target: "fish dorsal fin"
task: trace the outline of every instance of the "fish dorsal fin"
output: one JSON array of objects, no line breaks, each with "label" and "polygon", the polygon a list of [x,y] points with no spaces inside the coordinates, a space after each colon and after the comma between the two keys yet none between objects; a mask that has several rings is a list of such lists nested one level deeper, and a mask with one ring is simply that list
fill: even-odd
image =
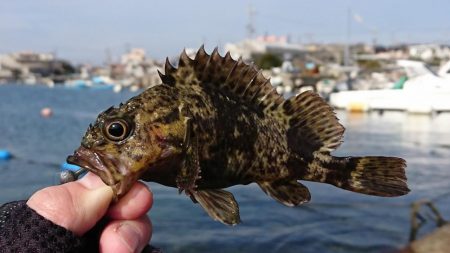
[{"label": "fish dorsal fin", "polygon": [[194,86],[196,85],[216,89],[230,97],[236,98],[249,106],[263,110],[270,106],[279,106],[284,100],[275,90],[272,86],[269,79],[265,78],[262,73],[252,64],[246,64],[240,57],[237,61],[232,58],[228,51],[225,56],[220,56],[216,47],[210,56],[206,52],[203,46],[201,46],[194,59],[189,58],[185,50],[182,52],[179,59],[178,68],[173,67],[168,60],[166,60],[165,69],[165,75],[159,72],[162,82],[167,85],[175,87],[189,85]]},{"label": "fish dorsal fin", "polygon": [[159,73],[164,84],[175,87],[196,86],[206,87],[215,89],[228,96],[241,101],[248,106],[262,111],[266,114],[274,117],[287,128],[288,145],[295,153],[311,155],[315,152],[328,153],[338,147],[342,141],[344,128],[338,121],[331,107],[321,98],[317,94],[308,91],[286,100],[278,94],[271,84],[253,64],[246,64],[240,57],[236,62],[231,56],[229,52],[223,57],[219,55],[217,47],[209,56],[202,45],[193,59],[189,58],[186,51],[182,51],[177,68],[173,67],[167,59],[165,66],[165,74]]},{"label": "fish dorsal fin", "polygon": [[321,153],[328,153],[336,148],[341,144],[344,131],[344,127],[339,122],[331,106],[318,95],[311,91],[306,91],[296,96],[284,101],[280,106],[274,109],[275,114],[281,123],[283,121],[287,130],[288,146],[296,153],[302,154],[304,158],[306,154],[313,155],[317,151]]}]

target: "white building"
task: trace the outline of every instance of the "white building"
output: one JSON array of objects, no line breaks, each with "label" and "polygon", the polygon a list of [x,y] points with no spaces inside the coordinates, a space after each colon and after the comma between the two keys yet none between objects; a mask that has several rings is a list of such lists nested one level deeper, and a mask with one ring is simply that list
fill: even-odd
[{"label": "white building", "polygon": [[292,56],[304,55],[306,52],[305,48],[302,45],[289,43],[289,42],[286,36],[276,36],[271,35],[267,36],[261,36],[256,39],[246,39],[237,43],[225,43],[225,51],[230,51],[231,55],[234,59],[241,57],[245,60],[250,60],[256,55],[261,55],[267,53],[271,53],[279,56],[283,59],[287,56],[293,57]]},{"label": "white building", "polygon": [[445,59],[450,59],[450,48],[447,46],[440,45],[436,44],[421,44],[417,45],[413,45],[409,46],[409,55],[412,57],[418,58],[422,60],[427,61],[434,59],[432,58]]},{"label": "white building", "polygon": [[125,54],[121,56],[121,63],[124,64],[140,64],[144,62],[146,58],[146,53],[145,49],[139,48],[134,48],[130,50],[130,52]]}]

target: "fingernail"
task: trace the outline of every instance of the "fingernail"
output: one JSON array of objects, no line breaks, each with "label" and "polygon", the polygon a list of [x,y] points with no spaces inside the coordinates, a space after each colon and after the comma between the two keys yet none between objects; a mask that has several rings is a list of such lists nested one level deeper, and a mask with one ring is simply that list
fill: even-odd
[{"label": "fingernail", "polygon": [[117,229],[117,231],[125,244],[129,248],[130,252],[136,252],[139,246],[139,237],[140,235],[138,231],[134,226],[127,223],[128,222],[123,222]]}]

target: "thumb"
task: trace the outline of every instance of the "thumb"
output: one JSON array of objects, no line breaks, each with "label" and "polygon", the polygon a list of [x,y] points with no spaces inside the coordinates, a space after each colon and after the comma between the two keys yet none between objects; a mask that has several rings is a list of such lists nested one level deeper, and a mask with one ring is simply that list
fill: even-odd
[{"label": "thumb", "polygon": [[33,194],[26,204],[39,214],[50,221],[71,231],[80,236],[89,231],[106,212],[113,198],[113,192],[111,188],[105,185],[92,189],[87,188],[79,182],[74,182],[61,185],[45,188]]},{"label": "thumb", "polygon": [[93,227],[105,214],[109,207],[113,197],[113,191],[111,187],[107,186],[103,186],[93,190],[87,190],[80,195],[76,198],[78,202],[78,208],[74,209],[78,211],[74,217],[78,218],[77,222],[72,224],[72,229],[68,229],[78,234],[83,234]]}]

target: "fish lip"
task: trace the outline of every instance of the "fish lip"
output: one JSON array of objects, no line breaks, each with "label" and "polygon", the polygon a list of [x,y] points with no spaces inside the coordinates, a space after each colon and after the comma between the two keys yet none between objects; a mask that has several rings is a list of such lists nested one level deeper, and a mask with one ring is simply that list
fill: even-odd
[{"label": "fish lip", "polygon": [[[122,196],[126,194],[134,182],[138,180],[140,173],[130,173],[125,165],[121,160],[107,154],[103,154],[102,152],[92,150],[81,145],[77,150],[74,151],[74,154],[67,157],[67,163],[74,164],[86,169],[100,177],[104,183],[112,187],[114,194],[114,199],[117,201]],[[116,175],[120,178],[115,178]]]},{"label": "fish lip", "polygon": [[111,186],[120,187],[120,182],[114,178],[113,173],[117,171],[117,167],[115,161],[107,162],[103,155],[99,152],[96,152],[82,146],[75,150],[73,155],[68,156],[66,160],[67,163],[76,165],[86,169],[95,174],[99,176],[107,185]]}]

